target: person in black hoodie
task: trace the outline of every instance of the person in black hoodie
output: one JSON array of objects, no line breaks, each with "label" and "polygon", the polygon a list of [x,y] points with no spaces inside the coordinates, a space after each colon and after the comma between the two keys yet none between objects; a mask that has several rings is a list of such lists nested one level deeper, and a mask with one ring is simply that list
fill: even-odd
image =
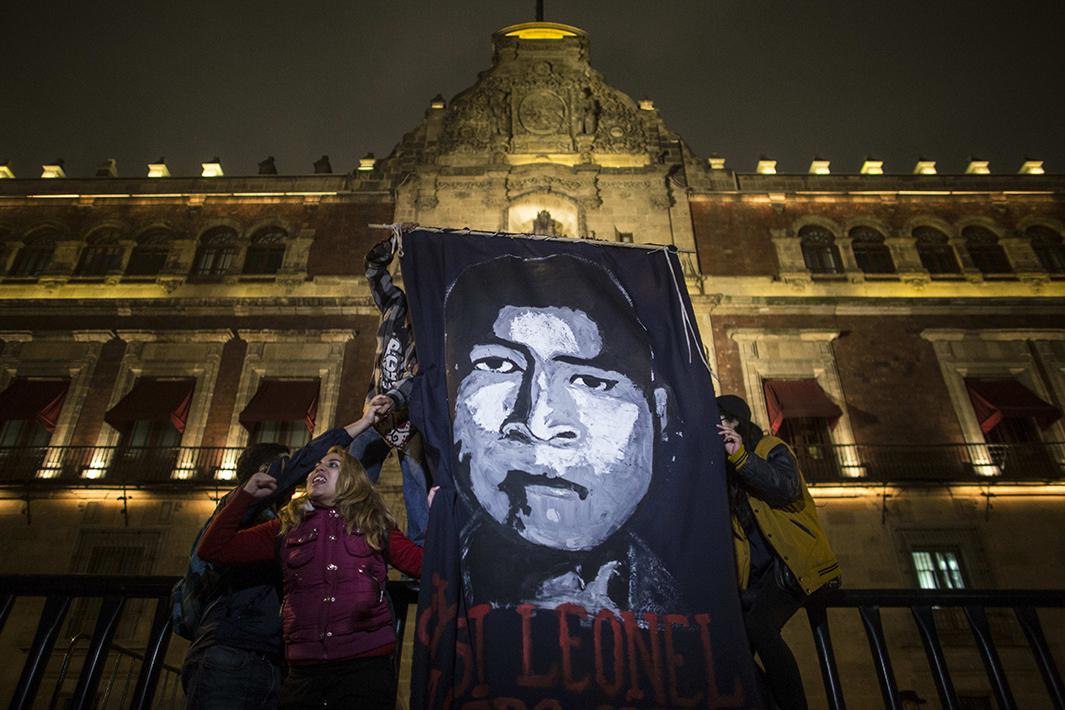
[{"label": "person in black hoodie", "polygon": [[[199,619],[193,620],[191,643],[186,653],[181,675],[188,710],[271,710],[278,707],[280,690],[283,677],[284,650],[280,612],[281,587],[280,570],[275,562],[236,567],[223,567],[207,564],[193,557],[189,568],[201,570],[197,593],[203,610]],[[242,526],[247,527],[275,518],[277,503],[302,481],[331,447],[349,445],[356,430],[354,423],[344,428],[331,429],[313,440],[289,458],[287,447],[278,444],[262,443],[247,447],[238,459],[236,467],[238,486],[219,501],[214,512],[198,534],[192,550],[216,515],[253,475],[259,472],[267,473],[278,481],[277,493],[263,500],[243,518]]]}]

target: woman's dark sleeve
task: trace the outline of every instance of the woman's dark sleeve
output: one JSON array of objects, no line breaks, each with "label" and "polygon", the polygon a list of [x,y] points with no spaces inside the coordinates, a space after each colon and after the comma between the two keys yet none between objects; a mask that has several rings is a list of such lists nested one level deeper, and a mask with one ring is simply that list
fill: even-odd
[{"label": "woman's dark sleeve", "polygon": [[784,444],[778,444],[769,451],[766,459],[744,449],[729,457],[730,461],[734,464],[739,482],[749,494],[777,508],[787,506],[799,500],[802,495],[801,480],[797,465],[792,455]]},{"label": "woman's dark sleeve", "polygon": [[208,562],[224,565],[240,565],[273,560],[276,555],[276,540],[280,527],[280,522],[276,519],[243,530],[239,529],[242,516],[256,499],[247,491],[240,489],[237,493],[215,517],[200,540],[196,553],[202,559]]}]

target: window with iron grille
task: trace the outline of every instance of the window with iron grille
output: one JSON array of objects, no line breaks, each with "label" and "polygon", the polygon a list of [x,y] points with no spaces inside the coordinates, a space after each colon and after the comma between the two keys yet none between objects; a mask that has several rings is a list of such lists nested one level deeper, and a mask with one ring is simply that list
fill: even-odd
[{"label": "window with iron grille", "polygon": [[50,262],[55,249],[55,239],[53,235],[41,235],[27,239],[23,246],[16,255],[9,271],[9,275],[14,276],[32,277],[38,276],[43,272]]},{"label": "window with iron grille", "polygon": [[168,258],[170,249],[169,236],[164,232],[156,231],[140,236],[132,252],[125,272],[126,276],[156,276],[162,271]]},{"label": "window with iron grille", "polygon": [[814,274],[837,274],[842,272],[840,255],[833,234],[823,227],[809,225],[798,230],[805,263],[808,269]]},{"label": "window with iron grille", "polygon": [[923,226],[913,229],[917,252],[924,268],[932,275],[961,274],[961,268],[953,248],[950,244],[947,235],[934,227]]},{"label": "window with iron grille", "polygon": [[82,250],[74,273],[78,276],[103,276],[109,273],[116,272],[120,267],[124,248],[118,244],[115,235],[106,235],[90,240]]},{"label": "window with iron grille", "polygon": [[962,235],[965,241],[966,248],[975,266],[984,274],[1004,274],[1012,272],[1012,268],[1006,255],[995,234],[987,228],[979,226],[967,226],[962,231]]},{"label": "window with iron grille", "polygon": [[203,236],[195,260],[192,273],[195,276],[208,279],[215,278],[221,278],[230,272],[237,252],[236,235],[234,230],[227,228],[217,228],[210,231]]},{"label": "window with iron grille", "polygon": [[875,228],[860,226],[852,229],[849,234],[852,241],[852,249],[858,266],[865,274],[894,274],[896,270],[890,250],[886,245],[884,236]]},{"label": "window with iron grille", "polygon": [[286,232],[277,228],[267,228],[258,232],[253,236],[245,256],[243,272],[246,275],[275,275],[280,269],[284,260]]},{"label": "window with iron grille", "polygon": [[[79,536],[72,567],[74,572],[86,574],[131,575],[150,573],[160,537],[158,532],[83,530]],[[72,606],[69,618],[67,636],[72,637],[78,634],[92,635],[101,607],[101,599],[77,599]],[[135,637],[138,624],[145,608],[145,600],[127,600],[121,614],[115,635],[115,640],[128,640]]]},{"label": "window with iron grille", "polygon": [[1050,274],[1065,274],[1065,246],[1062,235],[1050,228],[1042,225],[1035,225],[1028,228],[1025,232],[1030,240],[1031,246],[1043,268]]}]

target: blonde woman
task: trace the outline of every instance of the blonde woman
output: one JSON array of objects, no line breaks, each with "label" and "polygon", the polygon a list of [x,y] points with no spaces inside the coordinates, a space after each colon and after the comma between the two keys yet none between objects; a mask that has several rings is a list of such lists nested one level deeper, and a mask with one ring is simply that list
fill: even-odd
[{"label": "blonde woman", "polygon": [[[361,465],[340,446],[331,448],[307,477],[306,488],[283,509],[279,519],[239,531],[240,518],[256,500],[273,495],[278,482],[268,474],[256,472],[216,518],[201,540],[197,553],[203,560],[226,565],[248,564],[280,558],[284,588],[282,614],[288,673],[281,691],[281,708],[340,707],[395,708],[395,679],[391,657],[396,641],[393,617],[385,596],[388,563],[416,578],[420,576],[424,551],[399,532],[395,522]],[[358,424],[372,425],[376,410],[370,408]]]}]

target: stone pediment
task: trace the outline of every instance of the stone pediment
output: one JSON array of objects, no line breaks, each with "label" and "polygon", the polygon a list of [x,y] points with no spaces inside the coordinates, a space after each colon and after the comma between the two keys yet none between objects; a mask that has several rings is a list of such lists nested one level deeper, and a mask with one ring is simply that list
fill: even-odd
[{"label": "stone pediment", "polygon": [[[460,166],[506,162],[515,165],[542,162],[573,165],[594,163],[622,167],[639,167],[653,162],[656,143],[652,123],[629,96],[607,84],[588,62],[588,37],[579,29],[547,23],[529,23],[503,29],[494,35],[494,63],[473,86],[455,97],[447,108],[437,149],[437,164]],[[544,28],[562,28],[554,34],[537,31]]]}]

